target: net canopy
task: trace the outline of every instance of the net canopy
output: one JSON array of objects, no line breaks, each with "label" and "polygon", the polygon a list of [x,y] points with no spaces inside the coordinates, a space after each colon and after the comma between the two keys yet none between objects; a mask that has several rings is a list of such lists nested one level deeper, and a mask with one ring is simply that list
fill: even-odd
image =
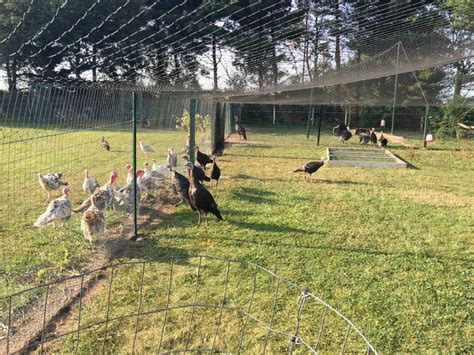
[{"label": "net canopy", "polygon": [[0,56],[4,65],[3,79],[10,89],[25,86],[51,84],[62,86],[99,86],[148,91],[157,94],[206,97],[244,103],[360,105],[392,105],[395,79],[399,87],[396,104],[408,106],[440,105],[453,84],[455,75],[464,85],[472,83],[471,60],[473,53],[473,6],[471,2],[414,1],[334,2],[282,0],[276,1],[258,0],[200,1],[90,0],[86,1],[64,0],[53,6],[44,0],[32,0],[26,3],[7,1],[0,4],[0,16],[7,20],[0,31]]}]

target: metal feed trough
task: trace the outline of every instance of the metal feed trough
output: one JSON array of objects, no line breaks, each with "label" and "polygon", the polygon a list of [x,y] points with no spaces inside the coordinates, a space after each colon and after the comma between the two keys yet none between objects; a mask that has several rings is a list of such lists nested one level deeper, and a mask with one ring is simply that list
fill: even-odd
[{"label": "metal feed trough", "polygon": [[389,151],[385,149],[373,148],[346,148],[336,147],[338,148],[328,147],[327,150],[328,165],[336,167],[367,167],[390,168],[407,168],[407,163],[395,156]]}]

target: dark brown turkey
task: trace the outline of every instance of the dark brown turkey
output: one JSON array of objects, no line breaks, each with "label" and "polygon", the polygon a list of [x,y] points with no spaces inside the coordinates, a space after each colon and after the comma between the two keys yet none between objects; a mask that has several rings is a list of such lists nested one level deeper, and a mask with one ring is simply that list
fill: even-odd
[{"label": "dark brown turkey", "polygon": [[314,173],[321,168],[324,164],[324,159],[322,156],[320,161],[310,161],[306,163],[300,167],[293,171],[296,172],[303,172],[309,174],[310,178],[311,177],[313,173]]},{"label": "dark brown turkey", "polygon": [[198,220],[198,224],[202,223],[201,222],[201,213],[206,217],[206,224],[208,223],[207,216],[208,213],[212,213],[219,220],[223,220],[221,213],[211,193],[196,179],[194,177],[191,171],[192,167],[192,162],[187,164],[190,183],[189,192],[189,198],[192,206],[197,210],[199,215]]}]

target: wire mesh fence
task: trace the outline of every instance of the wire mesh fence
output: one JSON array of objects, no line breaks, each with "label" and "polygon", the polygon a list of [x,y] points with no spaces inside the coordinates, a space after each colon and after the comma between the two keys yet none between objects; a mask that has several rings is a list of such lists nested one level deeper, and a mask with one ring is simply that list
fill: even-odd
[{"label": "wire mesh fence", "polygon": [[[310,292],[258,265],[206,256],[178,256],[161,258],[151,261],[116,264],[26,290],[0,299],[2,313],[7,325],[6,335],[0,342],[0,349],[6,354],[22,351],[85,353],[114,352],[140,353],[153,351],[158,353],[187,352],[263,353],[336,351],[341,353],[352,352],[376,353],[374,348],[356,326],[342,314]],[[24,316],[12,311],[17,303],[30,293],[40,293],[38,313]],[[53,328],[51,323],[66,306],[71,314],[71,320]],[[26,341],[24,323],[39,319],[28,332],[35,335],[32,341]],[[86,297],[86,289],[90,293],[96,287],[104,291],[96,298]],[[75,300],[70,305],[64,298],[64,294],[72,294]]]},{"label": "wire mesh fence", "polygon": [[[112,205],[104,211],[105,234],[100,237],[107,242],[108,237],[125,238],[123,230],[129,228],[139,229],[137,217],[142,204],[154,209],[153,203],[138,194],[136,202],[130,190],[136,170],[141,169],[148,172],[160,169],[165,178],[157,180],[154,198],[159,198],[160,191],[169,189],[170,183],[167,157],[170,147],[178,156],[178,171],[184,172],[184,163],[180,154],[189,154],[188,142],[195,131],[189,127],[197,116],[197,141],[207,152],[210,148],[215,105],[212,99],[197,100],[199,111],[191,121],[189,115],[190,97],[185,95],[160,94],[105,87],[70,87],[37,85],[24,90],[0,93],[0,154],[2,161],[0,165],[0,231],[3,238],[0,250],[0,294],[5,295],[28,287],[42,281],[63,275],[71,270],[79,270],[90,259],[91,250],[83,236],[81,220],[90,203],[90,191],[85,188],[86,179],[97,180],[96,192],[111,185],[122,194],[115,195]],[[51,217],[51,210],[59,205],[55,201],[62,196],[67,186],[70,204],[62,218]],[[24,309],[39,295],[31,293],[30,297],[13,304],[13,311]],[[139,140],[151,149],[145,151]],[[119,176],[112,182],[112,173]],[[56,222],[60,222],[62,228],[56,228]],[[53,243],[56,248],[44,248]]]}]

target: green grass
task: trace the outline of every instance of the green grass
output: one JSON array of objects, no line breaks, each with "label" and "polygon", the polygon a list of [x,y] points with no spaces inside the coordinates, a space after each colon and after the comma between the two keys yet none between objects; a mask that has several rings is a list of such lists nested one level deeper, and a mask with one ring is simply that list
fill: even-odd
[{"label": "green grass", "polygon": [[[0,248],[0,295],[5,295],[48,280],[78,272],[82,264],[90,258],[91,250],[84,241],[79,228],[80,215],[75,215],[65,229],[54,230],[50,227],[36,229],[32,227],[33,222],[46,208],[46,194],[38,184],[37,173],[62,172],[71,189],[70,197],[74,205],[78,205],[87,197],[82,190],[83,170],[87,168],[98,179],[101,184],[105,183],[112,170],[119,172],[119,186],[124,183],[126,175],[125,164],[132,161],[132,136],[130,131],[119,130],[115,131],[65,130],[20,128],[14,129],[3,126],[0,153],[2,159],[0,201],[0,234],[2,241]],[[139,131],[139,138],[154,146],[158,153],[153,156],[160,164],[165,162],[167,148],[172,146],[179,150],[185,145],[186,137],[182,132],[151,131]],[[108,213],[108,225],[112,226],[125,217],[122,213]],[[112,148],[110,153],[103,150],[98,143],[102,136],[106,136]],[[151,159],[138,152],[138,164]],[[52,199],[60,195],[58,191],[52,193]]]},{"label": "green grass", "polygon": [[[122,261],[153,261],[165,256],[182,255],[184,262],[176,266],[176,278],[171,302],[178,303],[190,298],[196,281],[193,277],[197,260],[191,255],[204,254],[244,260],[261,265],[305,287],[343,313],[359,327],[379,352],[472,352],[474,332],[472,319],[471,280],[474,190],[472,183],[474,177],[472,144],[447,141],[435,143],[427,150],[392,147],[391,151],[409,162],[413,168],[401,170],[362,168],[322,168],[311,183],[290,171],[310,159],[317,159],[324,154],[324,146],[338,146],[336,138],[324,134],[319,148],[305,138],[304,128],[285,127],[249,130],[250,145],[233,145],[219,161],[223,174],[216,199],[226,220],[220,224],[210,217],[209,225],[196,226],[197,215],[183,205],[164,217],[159,225],[142,231],[146,239],[133,247]],[[0,293],[13,291],[42,280],[38,277],[19,284],[23,272],[45,269],[52,275],[88,257],[89,250],[79,236],[73,237],[65,232],[56,233],[55,240],[51,231],[41,231],[41,238],[30,230],[32,214],[17,223],[14,229],[5,229],[4,251],[9,272],[3,276],[7,282]],[[138,267],[122,268],[114,279],[112,316],[136,312],[140,274]],[[170,264],[156,262],[145,274],[144,311],[163,305]],[[108,329],[107,345],[113,353],[130,349],[135,323],[134,318],[111,322]],[[277,304],[276,326],[291,332],[295,322],[297,292],[284,288]],[[155,350],[164,314],[144,317],[140,320],[138,349],[145,352]],[[209,267],[202,279],[202,301],[217,304],[222,296],[224,267]],[[166,349],[183,346],[189,312],[170,312],[164,343]],[[201,312],[192,345],[208,347],[217,321],[214,313]],[[256,315],[269,318],[275,281],[262,275],[260,279]],[[231,269],[231,300],[248,297],[251,281],[249,273]],[[105,334],[103,326],[81,334],[81,353],[100,352]],[[83,316],[84,324],[103,319],[107,297],[105,288],[87,308]],[[225,313],[219,345],[235,344],[236,332],[240,324],[237,316]],[[250,352],[260,351],[265,331],[253,323],[249,329],[251,336],[245,340],[244,349]],[[314,304],[308,304],[307,314],[316,314],[304,319],[304,333],[313,336],[319,328],[320,312]],[[322,348],[330,352],[338,349],[330,341],[339,339],[342,331],[335,319],[328,321],[327,339]],[[157,137],[148,132],[154,143],[177,139],[177,133],[163,132]],[[54,350],[66,352],[73,350],[74,340],[71,336],[66,342],[52,346]],[[287,343],[272,338],[270,351],[285,351]],[[121,144],[122,134],[118,133],[112,146]],[[94,131],[94,140],[102,134]],[[122,156],[123,163],[130,157]]]}]

